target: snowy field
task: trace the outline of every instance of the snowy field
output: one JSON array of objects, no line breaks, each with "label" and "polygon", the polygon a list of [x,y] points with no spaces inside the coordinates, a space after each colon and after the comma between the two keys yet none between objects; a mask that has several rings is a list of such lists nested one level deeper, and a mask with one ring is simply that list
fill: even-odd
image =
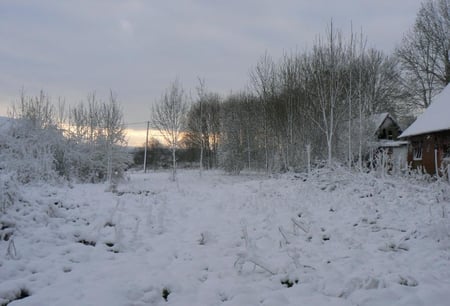
[{"label": "snowy field", "polygon": [[204,172],[202,178],[197,171],[180,171],[177,183],[170,182],[168,172],[131,174],[128,181],[119,185],[117,193],[108,192],[105,185],[83,185],[51,187],[45,185],[28,187],[20,194],[21,200],[0,216],[0,305],[78,305],[115,305],[119,306],[168,305],[365,305],[450,305],[450,197],[448,184],[421,182],[396,178],[380,179],[371,174],[350,174],[342,170],[324,170],[307,178],[300,175],[288,174],[272,178],[256,175],[227,176],[219,172]]}]

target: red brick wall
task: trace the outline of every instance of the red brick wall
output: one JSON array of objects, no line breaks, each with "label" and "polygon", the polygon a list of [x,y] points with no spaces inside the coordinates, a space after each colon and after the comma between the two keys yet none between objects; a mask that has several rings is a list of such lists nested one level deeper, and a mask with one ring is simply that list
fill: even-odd
[{"label": "red brick wall", "polygon": [[[446,145],[450,145],[450,131],[429,134],[412,137],[410,139],[411,144],[408,151],[408,162],[415,168],[422,166],[427,173],[432,174],[436,174],[435,167],[435,149],[437,149],[437,156],[438,170],[441,166],[444,153],[443,149]],[[413,149],[420,141],[422,144],[422,160],[413,160]]]}]

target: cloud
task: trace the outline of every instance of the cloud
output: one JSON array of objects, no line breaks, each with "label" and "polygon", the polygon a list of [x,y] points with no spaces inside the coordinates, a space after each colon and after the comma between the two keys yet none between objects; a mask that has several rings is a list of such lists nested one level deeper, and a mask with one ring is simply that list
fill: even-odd
[{"label": "cloud", "polygon": [[129,20],[125,19],[121,19],[120,21],[119,19],[119,25],[122,32],[126,34],[131,35],[133,34],[133,26],[131,22]]},{"label": "cloud", "polygon": [[324,0],[304,1],[236,0],[223,1],[213,0],[147,1],[129,0],[66,1],[46,0],[36,2],[24,0],[0,1],[0,66],[3,97],[16,96],[22,86],[31,94],[43,89],[55,96],[65,96],[68,102],[76,103],[85,98],[88,92],[95,90],[101,95],[107,96],[109,89],[116,91],[124,106],[126,121],[146,121],[149,114],[149,105],[156,100],[175,77],[179,77],[187,89],[196,87],[197,77],[205,78],[209,89],[225,94],[231,90],[238,90],[247,86],[249,70],[266,51],[276,59],[285,51],[306,49],[312,45],[316,35],[324,33],[327,24],[332,19],[346,33],[350,32],[350,22],[358,32],[361,27],[368,37],[369,44],[390,52],[413,21],[421,0],[374,1],[370,0],[350,0],[334,1]]}]

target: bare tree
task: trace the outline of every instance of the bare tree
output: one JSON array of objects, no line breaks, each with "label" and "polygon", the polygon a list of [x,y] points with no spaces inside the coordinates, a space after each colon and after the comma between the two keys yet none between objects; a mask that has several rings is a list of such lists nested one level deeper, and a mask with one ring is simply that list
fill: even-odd
[{"label": "bare tree", "polygon": [[[117,97],[111,90],[110,92],[109,103],[103,103],[101,106],[100,115],[101,127],[103,131],[106,146],[107,158],[107,180],[110,184],[114,184],[113,178],[120,176],[120,170],[124,168],[122,164],[127,160],[123,156],[123,147],[126,143],[125,136],[125,127],[123,121],[123,113],[117,101]],[[115,175],[112,173],[118,173]]]},{"label": "bare tree", "polygon": [[433,97],[443,89],[450,81],[450,0],[427,0],[421,7],[417,15],[414,27],[405,35],[400,46],[396,49],[396,54],[399,59],[403,69],[403,79],[406,90],[409,94],[411,102],[415,107],[426,108],[430,104]]},{"label": "bare tree", "polygon": [[216,166],[215,161],[217,153],[217,149],[220,130],[220,123],[219,119],[220,113],[220,97],[217,93],[208,92],[204,84],[204,81],[200,80],[200,84],[197,88],[197,101],[191,105],[187,115],[186,124],[186,133],[184,139],[184,144],[199,151],[200,176],[204,167],[210,168]]},{"label": "bare tree", "polygon": [[154,128],[157,129],[167,143],[170,147],[172,154],[172,180],[175,181],[176,177],[176,151],[179,145],[185,123],[185,118],[187,111],[186,95],[179,81],[175,80],[164,93],[159,102],[152,107],[152,123]]},{"label": "bare tree", "polygon": [[254,68],[250,73],[250,77],[252,86],[255,91],[257,96],[261,102],[261,107],[263,111],[263,116],[261,116],[261,122],[255,123],[263,127],[264,150],[265,168],[266,172],[269,172],[271,167],[271,161],[273,158],[273,152],[272,129],[270,124],[274,101],[277,95],[276,93],[277,89],[277,83],[276,66],[273,60],[267,52],[259,60]]},{"label": "bare tree", "polygon": [[69,143],[76,144],[70,151],[74,174],[79,180],[95,182],[106,180],[111,184],[115,183],[113,179],[121,177],[128,161],[128,157],[124,148],[126,144],[125,137],[125,129],[123,121],[123,112],[114,93],[110,91],[109,102],[104,102],[97,100],[95,93],[90,93],[87,98],[87,103],[81,103],[71,109],[70,116],[70,123],[68,137]]},{"label": "bare tree", "polygon": [[206,130],[204,116],[204,103],[206,93],[205,90],[205,81],[200,79],[199,80],[199,86],[197,89],[198,99],[199,97],[198,103],[199,107],[198,112],[199,110],[199,115],[196,128],[197,128],[199,132],[200,156],[200,162],[199,160],[200,168],[200,176],[202,175],[203,165],[203,159],[205,143],[205,139],[204,135],[207,134],[205,131]]},{"label": "bare tree", "polygon": [[22,90],[19,103],[16,103],[12,105],[9,111],[9,115],[14,118],[20,118],[26,120],[35,129],[40,129],[50,127],[52,127],[56,124],[55,119],[55,108],[50,101],[50,97],[41,90],[38,96],[33,97],[29,97],[25,96],[24,90]]},{"label": "bare tree", "polygon": [[[336,133],[339,125],[345,113],[346,107],[345,87],[346,83],[346,70],[348,58],[347,54],[348,50],[347,46],[343,41],[341,33],[333,28],[332,22],[327,35],[327,40],[323,41],[319,39],[318,43],[314,46],[313,52],[310,60],[309,71],[312,81],[310,92],[311,103],[308,110],[311,114],[311,119],[323,133],[326,139],[328,165],[331,166],[333,154],[333,146],[336,140]],[[319,112],[319,116],[317,118],[317,112]]]},{"label": "bare tree", "polygon": [[242,94],[235,94],[229,96],[223,103],[221,109],[221,138],[219,154],[220,158],[220,165],[226,172],[237,175],[245,167],[244,146],[244,133],[242,115],[244,113],[243,108],[243,103]]}]

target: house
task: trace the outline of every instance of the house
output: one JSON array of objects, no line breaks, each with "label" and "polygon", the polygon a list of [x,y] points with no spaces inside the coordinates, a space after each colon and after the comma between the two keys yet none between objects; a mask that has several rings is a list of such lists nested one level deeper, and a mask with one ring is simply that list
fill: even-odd
[{"label": "house", "polygon": [[397,140],[398,136],[400,135],[402,131],[395,119],[388,113],[382,113],[378,114],[374,114],[369,118],[373,124],[374,129],[374,133],[377,139],[382,140]]},{"label": "house", "polygon": [[371,124],[373,128],[373,136],[375,136],[375,140],[370,143],[372,154],[371,160],[382,158],[382,156],[387,157],[387,160],[382,160],[391,166],[389,167],[402,168],[407,165],[407,148],[408,142],[403,140],[403,141],[398,140],[398,136],[403,132],[395,119],[388,113],[381,113],[379,114],[375,114],[370,117]]},{"label": "house", "polygon": [[408,151],[408,162],[415,168],[421,168],[429,174],[444,174],[445,169],[450,169],[450,85],[447,85],[442,92],[433,98],[432,102],[422,115],[419,116],[416,121],[401,134],[399,138],[411,141]]}]

